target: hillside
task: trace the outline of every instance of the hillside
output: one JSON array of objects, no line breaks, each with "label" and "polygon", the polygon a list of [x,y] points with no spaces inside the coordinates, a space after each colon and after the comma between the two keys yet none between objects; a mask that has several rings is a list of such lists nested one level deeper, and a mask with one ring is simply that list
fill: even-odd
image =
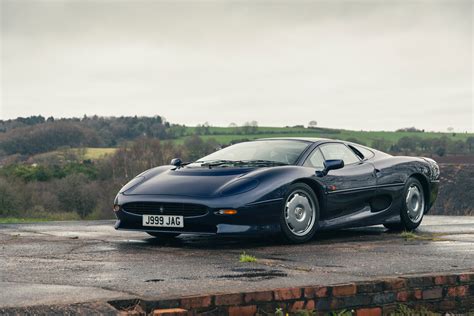
[{"label": "hillside", "polygon": [[317,127],[311,128],[306,128],[302,126],[286,127],[272,127],[260,126],[255,122],[246,123],[241,126],[225,127],[210,127],[207,123],[193,127],[169,123],[159,116],[151,117],[89,117],[64,119],[44,118],[40,117],[20,118],[14,120],[0,121],[0,165],[13,161],[27,161],[31,156],[42,158],[57,154],[61,154],[66,150],[72,148],[77,151],[81,148],[104,148],[102,149],[89,149],[89,154],[85,155],[85,159],[97,159],[101,157],[103,152],[113,153],[113,148],[120,147],[139,138],[144,137],[169,141],[177,145],[184,144],[186,140],[195,135],[199,136],[204,141],[210,141],[220,146],[244,140],[271,137],[317,137],[347,140],[370,146],[383,151],[406,154],[410,153],[443,156],[447,154],[470,154],[474,152],[474,133],[445,133],[421,131],[414,128],[394,132],[386,131],[357,131]]},{"label": "hillside", "polygon": [[[409,132],[373,131],[359,131],[338,129],[322,128],[281,127],[259,127],[253,131],[245,133],[234,127],[210,127],[208,133],[200,133],[199,135],[205,139],[213,138],[221,144],[226,144],[243,139],[252,139],[270,137],[316,137],[346,140],[358,140],[359,143],[371,146],[380,144],[382,141],[387,146],[395,145],[402,137],[414,137],[423,140],[431,140],[441,138],[446,138],[448,142],[460,141],[464,142],[471,137],[474,137],[474,133],[464,133],[460,134],[452,133],[430,132]],[[186,127],[186,135],[177,139],[178,142],[182,142],[186,137],[195,133],[196,127]]]},{"label": "hillside", "polygon": [[14,221],[18,218],[51,219],[94,219],[111,217],[110,206],[116,193],[120,187],[136,175],[147,169],[168,163],[173,157],[180,157],[185,161],[193,161],[208,154],[225,145],[245,140],[269,137],[317,137],[341,139],[363,144],[397,155],[420,155],[433,157],[441,163],[442,181],[439,198],[433,210],[433,214],[472,215],[474,164],[474,134],[437,133],[418,131],[383,132],[342,130],[329,128],[279,127],[260,127],[253,123],[230,127],[213,127],[206,124],[192,127],[166,122],[161,117],[145,118],[134,117],[106,118],[97,117],[77,119],[44,120],[36,117],[30,120],[0,121],[0,221]]}]

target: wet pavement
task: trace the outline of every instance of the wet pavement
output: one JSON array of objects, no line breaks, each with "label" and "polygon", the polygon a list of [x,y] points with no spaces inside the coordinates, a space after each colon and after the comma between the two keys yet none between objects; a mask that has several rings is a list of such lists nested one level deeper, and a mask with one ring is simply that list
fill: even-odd
[{"label": "wet pavement", "polygon": [[[118,299],[139,298],[157,299],[199,294],[251,291],[292,286],[342,283],[390,276],[453,271],[474,271],[474,217],[426,216],[415,238],[405,239],[398,233],[389,233],[382,226],[338,231],[319,234],[314,241],[301,245],[285,245],[274,237],[244,238],[226,238],[183,235],[172,241],[160,241],[143,233],[114,231],[112,221],[64,222],[0,225],[0,307],[19,307],[46,304],[65,304]],[[244,252],[257,258],[257,263],[239,263],[239,255]]]}]

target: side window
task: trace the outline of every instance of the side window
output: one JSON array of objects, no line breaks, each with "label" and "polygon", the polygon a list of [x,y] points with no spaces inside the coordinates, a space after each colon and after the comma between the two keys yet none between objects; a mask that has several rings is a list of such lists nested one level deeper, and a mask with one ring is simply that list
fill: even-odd
[{"label": "side window", "polygon": [[370,150],[362,146],[356,145],[349,145],[352,147],[362,154],[363,155],[362,159],[369,159],[373,157],[374,155],[374,153]]},{"label": "side window", "polygon": [[362,160],[366,159],[365,158],[365,157],[358,149],[351,145],[348,145],[349,148]]},{"label": "side window", "polygon": [[322,152],[326,160],[339,159],[343,160],[345,165],[356,163],[360,161],[354,153],[354,152],[344,145],[342,144],[328,144],[320,146]]},{"label": "side window", "polygon": [[311,154],[306,160],[303,166],[315,168],[317,170],[323,170],[324,168],[324,159],[319,149],[315,149]]}]

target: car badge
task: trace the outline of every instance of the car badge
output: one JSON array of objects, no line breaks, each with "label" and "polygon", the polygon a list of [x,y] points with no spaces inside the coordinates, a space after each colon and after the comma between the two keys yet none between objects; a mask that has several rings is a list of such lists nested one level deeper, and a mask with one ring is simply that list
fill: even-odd
[{"label": "car badge", "polygon": [[159,210],[161,214],[162,213],[164,212],[164,207],[162,206],[161,205]]}]

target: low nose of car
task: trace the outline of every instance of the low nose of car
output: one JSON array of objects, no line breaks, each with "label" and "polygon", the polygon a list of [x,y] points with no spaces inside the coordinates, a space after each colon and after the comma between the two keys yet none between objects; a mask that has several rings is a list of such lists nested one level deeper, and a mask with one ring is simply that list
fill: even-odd
[{"label": "low nose of car", "polygon": [[246,168],[215,168],[211,169],[201,168],[180,168],[182,169],[171,170],[158,174],[146,180],[124,192],[125,195],[162,195],[211,197],[219,194],[222,187],[248,173],[252,169]]}]

